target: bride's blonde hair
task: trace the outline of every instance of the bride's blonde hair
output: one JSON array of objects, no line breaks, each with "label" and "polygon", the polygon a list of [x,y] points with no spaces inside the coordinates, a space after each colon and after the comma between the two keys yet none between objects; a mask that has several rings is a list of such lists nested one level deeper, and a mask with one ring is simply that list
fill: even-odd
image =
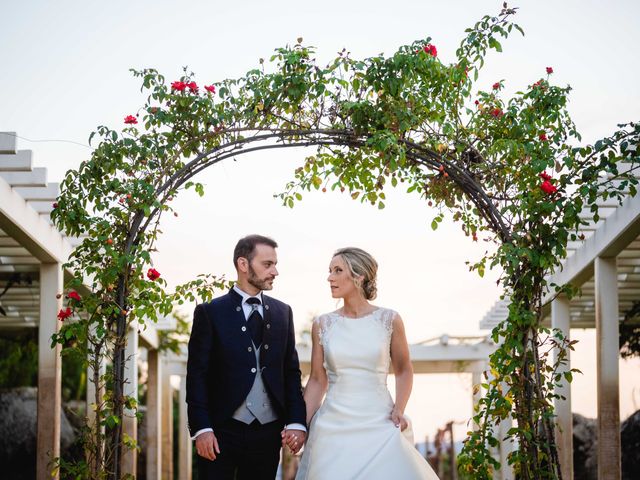
[{"label": "bride's blonde hair", "polygon": [[[340,248],[334,253],[334,257],[339,256],[344,260],[348,267],[355,284],[361,291],[365,299],[372,300],[376,298],[377,294],[377,273],[378,265],[375,259],[368,253],[360,248],[352,247]],[[356,277],[363,276],[361,281]]]}]

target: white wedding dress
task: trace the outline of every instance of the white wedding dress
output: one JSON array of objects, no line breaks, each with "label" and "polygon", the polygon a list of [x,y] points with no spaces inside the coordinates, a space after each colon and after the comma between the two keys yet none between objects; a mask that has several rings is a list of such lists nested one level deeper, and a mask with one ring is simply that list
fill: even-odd
[{"label": "white wedding dress", "polygon": [[393,310],[379,308],[370,314],[359,318],[348,318],[335,313],[324,314],[314,320],[319,323],[320,339],[324,352],[324,364],[329,380],[329,387],[324,401],[310,423],[309,434],[295,480],[435,480],[439,478],[414,446],[411,426],[403,432],[392,423],[390,416],[394,404],[386,384],[390,363],[390,344],[394,318],[396,314]]}]

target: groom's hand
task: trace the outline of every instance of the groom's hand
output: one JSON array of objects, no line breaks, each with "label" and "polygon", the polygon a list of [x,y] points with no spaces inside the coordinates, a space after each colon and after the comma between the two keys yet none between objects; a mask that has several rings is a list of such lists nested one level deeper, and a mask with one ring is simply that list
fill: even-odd
[{"label": "groom's hand", "polygon": [[195,440],[195,446],[197,454],[209,460],[214,461],[219,453],[220,455],[220,450],[217,439],[213,432],[204,432],[197,436]]}]

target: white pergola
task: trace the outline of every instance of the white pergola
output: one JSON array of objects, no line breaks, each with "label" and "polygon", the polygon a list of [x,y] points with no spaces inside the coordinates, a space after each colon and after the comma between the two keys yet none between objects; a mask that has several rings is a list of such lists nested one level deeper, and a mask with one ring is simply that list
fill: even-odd
[{"label": "white pergola", "polygon": [[[0,314],[0,330],[38,328],[37,462],[37,480],[51,479],[49,461],[60,454],[61,376],[60,347],[50,348],[51,337],[61,327],[56,315],[62,306],[62,299],[55,297],[63,291],[64,276],[70,274],[62,269],[78,240],[61,234],[52,224],[49,215],[59,191],[59,183],[48,183],[46,168],[33,168],[31,150],[17,150],[15,132],[0,132],[0,293],[11,281],[12,285],[0,299],[0,305],[7,315]],[[147,404],[147,479],[173,478],[172,433],[172,394],[170,376],[182,364],[170,356],[158,353],[158,329],[173,328],[169,321],[140,331],[129,331],[126,369],[131,380],[127,385],[129,395],[137,395],[137,363],[140,353],[139,346],[146,350],[148,399]],[[136,452],[128,452],[123,458],[123,472],[136,474]],[[137,438],[137,423],[131,416],[125,422],[123,430],[133,438]],[[180,479],[190,479],[189,459],[181,453]],[[90,405],[94,397],[93,384],[87,384],[87,413],[91,415]],[[190,441],[188,446],[182,450],[190,454]],[[184,419],[184,435],[188,435]]]},{"label": "white pergola", "polygon": [[[635,302],[640,299],[640,196],[633,197],[627,196],[621,206],[612,200],[599,203],[601,217],[596,223],[590,211],[586,210],[580,215],[589,224],[582,228],[585,240],[570,243],[568,257],[563,261],[562,268],[546,279],[551,283],[562,285],[569,283],[581,287],[581,296],[570,300],[563,296],[555,297],[549,293],[544,300],[544,323],[560,329],[568,337],[571,328],[596,328],[597,342],[598,479],[621,479],[620,422],[619,399],[619,323]],[[555,405],[559,429],[558,440],[563,478],[573,479],[573,455],[571,397],[570,385],[563,381],[559,394],[566,397],[566,401],[558,400]],[[496,303],[480,322],[480,328],[491,329],[508,316],[508,298]],[[567,363],[565,370],[572,368]]]}]

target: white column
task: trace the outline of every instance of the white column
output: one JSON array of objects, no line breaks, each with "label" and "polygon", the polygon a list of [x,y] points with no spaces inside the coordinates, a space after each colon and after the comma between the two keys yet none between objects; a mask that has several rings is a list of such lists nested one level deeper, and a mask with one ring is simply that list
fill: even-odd
[{"label": "white column", "polygon": [[[138,399],[138,369],[137,365],[138,351],[138,335],[137,328],[129,328],[127,335],[127,341],[125,351],[125,382],[123,392],[125,396],[132,397],[136,400]],[[124,448],[121,461],[122,473],[136,476],[137,454],[137,449],[132,449]],[[125,409],[123,423],[123,434],[129,436],[132,440],[137,440],[137,419],[135,409]]]},{"label": "white column", "polygon": [[[483,372],[488,369],[487,362],[474,362],[472,373],[472,399],[473,405],[472,412],[472,416],[475,416],[476,413],[475,408],[478,404],[480,400],[484,395],[484,390],[481,386],[483,377]],[[473,422],[473,427],[474,431],[478,429],[478,426],[476,422]]]},{"label": "white column", "polygon": [[173,398],[172,400],[173,393],[171,383],[171,377],[168,364],[164,362],[162,369],[161,395],[162,417],[161,433],[162,439],[162,479],[173,479]]},{"label": "white column", "polygon": [[597,257],[595,261],[595,297],[597,352],[598,439],[598,480],[619,480],[621,476],[620,425],[619,400],[619,318],[617,272],[616,258],[605,258]]},{"label": "white column", "polygon": [[[512,419],[509,415],[508,417],[501,421],[498,427],[497,436],[499,440],[499,461],[501,465],[500,472],[500,476],[501,480],[512,480],[516,478],[512,467],[508,462],[507,458],[513,449],[513,441],[506,441],[502,440],[507,436],[507,433],[513,424]],[[503,392],[508,391],[508,386],[503,383]]]},{"label": "white column", "polygon": [[[96,420],[96,414],[95,410],[96,404],[96,388],[99,388],[99,402],[102,402],[104,394],[104,385],[100,384],[96,385],[94,382],[94,370],[90,363],[87,368],[86,395],[86,413],[87,425],[92,428],[92,432],[96,432],[94,429],[99,429],[101,433],[104,433],[104,427],[95,424]],[[99,378],[106,372],[106,365],[105,358],[101,357],[98,369]],[[91,325],[90,335],[95,335],[95,325]],[[95,459],[93,455],[87,455],[87,461],[90,462]],[[104,449],[104,441],[102,446]]]},{"label": "white column", "polygon": [[179,435],[179,480],[191,480],[192,476],[192,443],[187,425],[186,381],[186,370],[180,377],[179,404],[179,417],[178,421]]},{"label": "white column", "polygon": [[[555,393],[566,399],[555,399],[554,404],[554,408],[557,418],[557,427],[555,431],[555,435],[562,475],[563,479],[573,479],[573,426],[571,402],[571,386],[569,382],[564,379],[564,373],[571,369],[570,360],[570,350],[566,349],[566,363],[557,370],[562,376]],[[552,327],[559,329],[568,341],[570,337],[570,301],[564,296],[560,296],[552,301],[551,308],[551,317]],[[554,353],[554,361],[558,359],[558,353],[557,349]]]},{"label": "white column", "polygon": [[[93,381],[94,377],[94,369],[90,363],[87,368],[86,405],[87,419],[90,426],[95,420],[95,409],[94,411],[96,400],[96,386]],[[102,376],[106,370],[106,365],[104,355],[100,361],[98,372],[99,376]],[[96,328],[94,323],[90,328],[90,335],[94,337]],[[104,393],[104,386],[99,385],[100,391],[100,398],[101,400]]]},{"label": "white column", "polygon": [[148,365],[147,388],[146,435],[147,444],[146,459],[146,476],[147,480],[161,480],[162,476],[161,451],[162,440],[161,435],[162,430],[161,426],[162,422],[161,410],[161,391],[162,367],[161,356],[158,351],[149,349],[147,357]]},{"label": "white column", "polygon": [[62,300],[55,297],[62,292],[63,284],[62,267],[57,263],[50,264],[40,264],[40,315],[38,345],[38,385],[37,408],[37,449],[36,458],[37,480],[44,480],[57,479],[58,475],[52,476],[50,463],[53,458],[59,457],[60,453],[61,380],[61,369],[60,346],[51,347],[51,336],[59,331],[61,323],[56,317],[62,305]]}]

